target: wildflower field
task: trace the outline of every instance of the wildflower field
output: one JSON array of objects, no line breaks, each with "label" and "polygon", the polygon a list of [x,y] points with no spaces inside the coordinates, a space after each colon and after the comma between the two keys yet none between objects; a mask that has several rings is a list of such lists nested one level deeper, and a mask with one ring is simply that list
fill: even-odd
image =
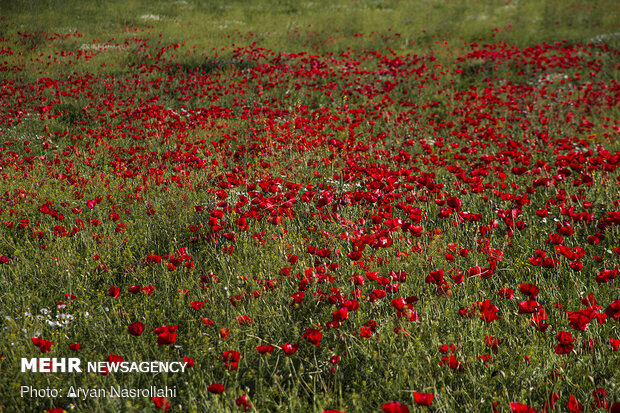
[{"label": "wildflower field", "polygon": [[0,412],[158,412],[290,412],[545,412],[620,411],[620,10],[616,1],[449,0],[223,1],[15,1],[0,4]]}]

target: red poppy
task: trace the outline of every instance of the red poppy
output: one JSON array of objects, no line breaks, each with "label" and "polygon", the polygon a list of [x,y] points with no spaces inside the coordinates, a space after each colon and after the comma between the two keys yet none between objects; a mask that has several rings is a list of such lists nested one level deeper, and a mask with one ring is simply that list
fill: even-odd
[{"label": "red poppy", "polygon": [[520,284],[520,292],[523,294],[527,295],[531,299],[532,299],[538,296],[539,292],[539,288],[535,285],[531,284]]},{"label": "red poppy", "polygon": [[480,309],[480,318],[486,322],[489,323],[500,318],[497,314],[499,309],[488,300],[482,302]]},{"label": "red poppy", "polygon": [[402,404],[398,402],[388,402],[390,403],[383,404],[382,407],[381,407],[384,413],[409,413],[409,409],[407,405]]},{"label": "red poppy", "polygon": [[176,341],[178,325],[165,325],[157,328],[154,332],[159,336],[157,341],[158,345],[170,345]]},{"label": "red poppy", "polygon": [[367,326],[362,326],[360,330],[360,336],[363,338],[369,338],[372,336],[372,332],[373,333],[371,328]]},{"label": "red poppy", "polygon": [[115,286],[110,286],[108,291],[107,294],[109,296],[116,299],[117,298],[119,297],[120,292],[120,288]]},{"label": "red poppy", "polygon": [[597,313],[590,307],[586,309],[574,311],[566,311],[568,316],[570,325],[576,330],[585,331],[588,329],[589,324],[593,319]]},{"label": "red poppy", "polygon": [[316,329],[308,329],[303,332],[302,338],[307,340],[311,343],[318,347],[320,343],[322,336],[322,332]]},{"label": "red poppy", "polygon": [[559,342],[555,347],[555,354],[567,354],[571,352],[574,347],[574,338],[570,332],[560,331],[556,337]]},{"label": "red poppy", "polygon": [[294,354],[299,348],[301,346],[294,344],[283,344],[279,347],[286,353],[284,354],[290,355]]},{"label": "red poppy", "polygon": [[605,310],[605,314],[609,317],[617,321],[620,321],[620,299],[618,299],[609,304],[609,305]]},{"label": "red poppy", "polygon": [[250,408],[251,408],[251,404],[249,403],[248,396],[246,395],[242,395],[235,400],[235,403],[237,406],[242,408],[242,410],[246,410]]},{"label": "red poppy", "polygon": [[547,318],[547,314],[545,309],[541,307],[538,311],[531,314],[531,320],[530,322],[532,326],[533,326],[539,331],[543,332],[547,330],[550,325],[550,324],[544,322]]},{"label": "red poppy", "polygon": [[250,318],[248,315],[244,315],[242,316],[237,316],[236,319],[238,323],[239,324],[241,325],[253,323],[255,319],[254,318]]},{"label": "red poppy", "polygon": [[220,394],[224,392],[225,390],[224,386],[220,383],[214,383],[206,387],[208,391],[209,392],[215,394]]},{"label": "red poppy", "polygon": [[257,351],[261,354],[270,354],[274,351],[275,347],[271,345],[267,344],[264,344],[256,346]]},{"label": "red poppy", "polygon": [[524,404],[513,402],[511,402],[510,405],[511,411],[514,413],[537,413],[537,410]]},{"label": "red poppy", "polygon": [[363,254],[363,252],[361,251],[352,251],[348,253],[348,257],[353,261],[357,261],[360,260]]},{"label": "red poppy", "polygon": [[39,347],[41,353],[45,353],[50,351],[52,346],[54,342],[45,340],[39,337],[34,337],[31,339],[33,344],[38,347]]},{"label": "red poppy", "polygon": [[443,356],[440,361],[439,365],[441,367],[445,366],[449,366],[451,369],[456,370],[460,368],[462,364],[452,355],[448,355],[450,356]]},{"label": "red poppy", "polygon": [[558,394],[554,392],[549,396],[548,400],[543,403],[543,411],[547,410],[551,411],[554,409],[555,403],[559,400],[559,396]]},{"label": "red poppy", "polygon": [[225,365],[226,369],[231,370],[236,370],[238,367],[241,356],[241,353],[238,352],[233,350],[226,350],[228,351],[224,351],[222,355],[222,359],[225,363]]},{"label": "red poppy", "polygon": [[145,260],[148,264],[151,264],[160,263],[162,259],[161,256],[154,254],[149,254]]},{"label": "red poppy", "polygon": [[593,401],[592,399],[591,405],[592,409],[608,409],[609,405],[606,399],[607,393],[606,389],[602,388],[596,388],[592,393]]},{"label": "red poppy", "polygon": [[583,412],[583,405],[577,400],[575,396],[571,394],[569,398],[568,406],[567,406],[570,411],[574,413],[579,413]]},{"label": "red poppy", "polygon": [[540,304],[537,301],[533,300],[529,300],[527,301],[523,301],[518,304],[518,314],[529,314],[537,312],[540,308],[542,308]]},{"label": "red poppy", "polygon": [[153,397],[153,400],[155,405],[158,409],[162,409],[166,412],[168,412],[170,408],[170,403],[168,399],[164,397]]},{"label": "red poppy", "polygon": [[[124,361],[124,358],[118,355],[113,354],[109,354],[107,358],[103,361],[109,364],[118,364]],[[104,367],[102,371],[100,371],[101,376],[102,375],[108,375],[109,373],[109,369],[108,367]]]},{"label": "red poppy", "polygon": [[499,348],[497,347],[505,341],[492,336],[486,336],[486,342],[487,346],[491,347],[492,350],[495,351]]},{"label": "red poppy", "polygon": [[143,332],[145,328],[144,324],[138,321],[137,321],[129,325],[128,326],[128,333],[134,336],[140,336]]},{"label": "red poppy", "polygon": [[514,297],[514,290],[510,288],[500,288],[499,292],[499,296],[502,298],[511,299]]},{"label": "red poppy", "polygon": [[417,405],[424,406],[429,406],[434,398],[434,394],[430,393],[422,393],[414,392],[414,399]]}]

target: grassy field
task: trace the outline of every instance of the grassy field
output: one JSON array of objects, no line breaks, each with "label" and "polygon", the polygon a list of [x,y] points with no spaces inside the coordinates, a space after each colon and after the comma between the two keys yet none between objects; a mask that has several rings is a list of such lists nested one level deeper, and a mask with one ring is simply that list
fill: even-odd
[{"label": "grassy field", "polygon": [[[411,411],[617,411],[620,400],[620,226],[619,7],[615,1],[252,1],[122,1],[94,2],[34,1],[0,2],[0,319],[0,411],[172,411],[406,412]],[[24,372],[25,361],[47,358],[79,359],[82,372]],[[152,368],[151,362],[178,363],[180,372],[134,371]]]}]

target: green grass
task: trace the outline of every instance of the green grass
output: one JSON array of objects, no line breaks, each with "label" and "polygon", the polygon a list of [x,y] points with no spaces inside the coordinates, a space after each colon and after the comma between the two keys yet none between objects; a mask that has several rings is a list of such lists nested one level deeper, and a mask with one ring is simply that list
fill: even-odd
[{"label": "green grass", "polygon": [[[620,13],[617,1],[315,1],[26,1],[0,2],[0,48],[9,46],[14,54],[0,54],[2,73],[0,201],[0,223],[0,254],[11,258],[0,266],[0,411],[15,412],[63,408],[69,411],[156,411],[150,399],[20,398],[20,385],[39,388],[175,386],[180,394],[170,401],[173,412],[240,411],[234,399],[246,393],[254,411],[379,411],[384,403],[399,401],[420,412],[412,392],[435,393],[431,412],[490,410],[494,401],[505,412],[514,401],[540,408],[553,391],[561,397],[554,411],[564,411],[572,394],[589,410],[594,389],[606,388],[609,401],[620,400],[618,353],[610,351],[609,338],[620,338],[617,321],[593,322],[585,333],[571,329],[564,311],[582,309],[581,298],[592,292],[603,309],[618,297],[618,278],[602,285],[595,282],[596,273],[618,267],[619,226],[609,226],[597,247],[586,242],[602,215],[618,209],[617,172],[592,171],[593,186],[571,184],[579,173],[529,194],[532,179],[557,174],[559,155],[586,149],[583,143],[558,150],[559,144],[544,146],[538,132],[547,132],[552,139],[587,141],[596,157],[596,145],[619,151],[616,100]],[[239,212],[228,212],[220,221],[237,241],[209,240],[209,212],[220,208],[215,190],[232,175],[241,180],[225,190],[231,207],[249,194],[248,185],[267,179],[280,182],[281,193],[292,192],[285,183],[301,184],[291,216],[278,225],[248,218],[249,231],[238,230]],[[185,374],[37,375],[19,372],[21,357],[80,357],[83,362],[104,360],[111,353],[130,361],[195,359],[195,366]],[[588,46],[577,66],[537,71],[487,59],[459,61],[475,44],[505,44],[522,49],[562,41],[566,44],[607,44],[605,52]],[[565,190],[569,206],[592,213],[595,223],[573,223],[577,233],[565,245],[586,248],[583,271],[573,272],[564,258],[554,270],[529,265],[536,249],[554,250],[543,242],[567,216],[549,202]],[[433,155],[471,170],[501,163],[483,157],[501,152],[494,144],[457,160],[477,140],[489,143],[489,132],[497,132],[504,151],[522,142],[531,152],[526,159],[506,156],[507,189],[500,189],[496,170],[480,178],[488,186],[485,201],[445,168],[430,161],[429,144],[444,138],[445,152],[433,145]],[[415,194],[411,206],[425,210],[422,238],[394,231],[392,249],[365,247],[365,269],[348,258],[356,228],[373,232],[373,216],[412,218],[396,204]],[[409,273],[397,293],[370,304],[367,297],[380,285],[367,280],[361,288],[360,305],[337,330],[325,327],[337,307],[313,295],[353,292],[352,277],[374,271],[387,277],[391,270]],[[359,191],[384,190],[395,182],[401,195],[386,208],[375,202],[337,207],[344,224],[319,218],[316,203],[299,200],[310,187],[352,197]],[[315,77],[304,83],[285,70],[258,76],[256,66],[277,66],[271,59],[281,53],[304,53],[337,74],[346,60],[359,60],[360,75]],[[443,191],[459,195],[466,210],[484,215],[480,225],[437,218],[436,196],[414,180],[421,172],[435,174],[434,182],[446,183]],[[519,284],[536,284],[553,328],[544,333],[533,330],[529,315],[518,314]],[[498,211],[515,208],[515,200],[500,198],[502,190],[529,197],[522,210],[527,227],[508,237],[503,224],[482,237],[477,227],[498,219]],[[450,272],[488,264],[488,253],[478,251],[478,237],[505,253],[493,278],[466,278],[462,285],[452,285]],[[478,91],[480,102],[486,87],[505,105],[475,107],[472,117],[485,112],[495,121],[472,126],[454,109],[471,108],[457,92]],[[403,79],[386,73],[383,58],[408,58],[418,55],[427,75]],[[289,305],[306,271],[332,262],[341,267],[324,270],[335,280],[309,283],[301,309]],[[499,308],[500,319],[491,323],[459,316],[459,309],[488,299]],[[182,264],[170,272],[165,264],[145,264],[149,254],[177,254],[184,246],[196,266],[189,272]],[[420,323],[398,320],[389,299],[416,295]],[[183,111],[214,106],[230,109],[229,117],[199,114],[185,130],[173,121]],[[383,85],[393,79],[399,81],[385,103],[356,91],[358,85]],[[430,271],[442,269],[453,289],[445,296],[423,280]],[[557,331],[572,331],[576,349],[568,355],[554,354]],[[173,345],[159,347],[154,329],[163,325],[179,325],[178,336]],[[461,370],[440,365],[442,344],[456,344]],[[545,74],[554,78],[543,94],[516,95],[504,86],[539,88]],[[289,356],[278,348],[270,355],[259,355],[256,345],[301,344],[297,353]],[[531,171],[538,160],[551,166],[537,175],[511,175],[510,167],[526,165]],[[238,370],[226,370],[221,354],[228,349],[243,353]],[[319,325],[324,329],[320,347],[301,339],[304,330]],[[451,242],[471,251],[452,264],[445,259]],[[319,259],[306,252],[306,245],[332,248],[332,258]],[[55,342],[44,356],[31,342],[35,335]],[[338,150],[324,142],[332,138],[369,150]],[[66,217],[62,221],[38,210],[48,200]],[[360,338],[360,328],[372,318],[379,326],[371,338]],[[127,326],[138,320],[147,326],[140,338],[128,335]],[[231,90],[214,101],[208,80]],[[131,285],[156,287],[152,295],[128,293]],[[590,57],[602,65],[597,78],[588,78]],[[233,305],[230,298],[257,291],[263,294]],[[54,227],[79,228],[81,219],[85,227],[69,238]],[[485,343],[487,335],[505,340],[494,352]],[[499,288],[516,289],[514,300],[498,298]],[[209,394],[207,385],[223,382],[225,394]],[[36,109],[55,101],[51,113],[39,117]],[[462,128],[477,139],[467,141],[453,137]],[[545,221],[534,212],[544,206],[553,211]],[[312,64],[292,59],[284,62],[305,70]],[[118,300],[106,295],[111,285],[121,287]],[[588,130],[577,127],[582,116],[595,124]],[[393,158],[401,151],[417,161],[399,162]],[[235,317],[247,315],[256,321],[241,326]],[[91,210],[86,202],[100,195],[104,200]],[[486,365],[477,357],[489,353],[496,359]],[[212,272],[220,282],[200,286]],[[190,308],[190,301],[205,301],[201,311]],[[597,344],[592,352],[583,347],[591,337]],[[31,220],[27,229],[18,229],[21,218]],[[68,347],[79,342],[84,348],[76,354]],[[584,80],[562,82],[579,72]],[[333,355],[343,357],[331,373]],[[242,96],[232,86],[249,85]],[[286,260],[291,253],[300,257],[295,265]],[[229,338],[221,338],[220,328],[230,328]],[[282,267],[292,267],[290,277],[281,275]],[[405,326],[406,338],[393,331]],[[580,89],[590,81],[593,93]],[[401,170],[390,178],[381,172]],[[80,78],[89,88],[78,91]],[[152,57],[167,47],[160,60]],[[118,221],[128,226],[116,232]],[[222,248],[235,245],[231,255]]]}]

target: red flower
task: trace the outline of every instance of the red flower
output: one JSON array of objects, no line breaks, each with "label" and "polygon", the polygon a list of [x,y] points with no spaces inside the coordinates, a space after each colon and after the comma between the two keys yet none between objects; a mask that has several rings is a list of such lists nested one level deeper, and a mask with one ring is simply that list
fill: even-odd
[{"label": "red flower", "polygon": [[253,323],[255,319],[250,317],[246,315],[242,315],[244,316],[240,316],[236,317],[237,322],[241,325],[252,323]]},{"label": "red flower", "polygon": [[210,393],[219,394],[223,393],[225,390],[224,386],[220,383],[215,383],[208,386],[207,385],[207,389]]},{"label": "red flower", "polygon": [[353,261],[357,261],[361,259],[363,252],[361,251],[352,251],[348,253],[348,257]]},{"label": "red flower", "polygon": [[176,332],[178,328],[178,325],[166,325],[168,326],[163,326],[156,328],[155,333],[159,336],[157,341],[158,345],[168,345],[174,343],[176,340],[177,335]]},{"label": "red flower", "polygon": [[203,318],[203,323],[208,326],[212,326],[216,323],[211,319],[207,318]]},{"label": "red flower", "polygon": [[398,402],[391,402],[382,405],[382,409],[384,413],[409,413],[409,409],[407,405],[402,404]]},{"label": "red flower", "polygon": [[221,328],[220,331],[220,335],[222,339],[227,339],[229,335],[229,331],[231,331],[227,328]]},{"label": "red flower", "polygon": [[537,312],[540,308],[542,308],[540,304],[537,301],[533,300],[529,300],[527,301],[523,301],[518,304],[518,314],[529,314]]},{"label": "red flower", "polygon": [[501,298],[512,299],[514,295],[514,290],[510,288],[500,288],[499,293],[499,295]]},{"label": "red flower", "polygon": [[146,263],[151,264],[160,263],[162,259],[161,256],[160,256],[156,254],[151,254],[149,255],[148,255],[146,259],[145,258]]},{"label": "red flower", "polygon": [[593,392],[592,394],[593,400],[591,404],[592,409],[607,409],[608,407],[608,403],[606,399],[607,393],[607,391],[603,388],[596,388]]},{"label": "red flower", "polygon": [[620,339],[609,338],[610,346],[611,344],[612,351],[617,351],[620,347]]},{"label": "red flower", "polygon": [[143,332],[145,328],[144,324],[138,321],[136,321],[128,326],[128,333],[134,336],[140,336]]},{"label": "red flower", "polygon": [[537,410],[524,404],[513,402],[511,402],[510,405],[511,411],[514,413],[537,413]]},{"label": "red flower", "polygon": [[544,308],[540,308],[537,312],[531,314],[531,322],[530,320],[531,325],[535,327],[538,330],[543,332],[546,331],[550,324],[544,322],[547,318],[547,314],[545,309]]},{"label": "red flower", "polygon": [[499,319],[497,313],[499,309],[488,300],[482,302],[480,310],[480,315],[481,319],[488,323],[493,321]]},{"label": "red flower", "polygon": [[153,397],[153,400],[155,405],[158,409],[162,409],[166,412],[168,412],[170,408],[170,403],[167,398],[163,397]]},{"label": "red flower", "polygon": [[493,361],[494,360],[494,356],[491,354],[486,354],[482,355],[479,355],[478,358],[480,360],[484,363],[488,363]]},{"label": "red flower", "polygon": [[348,314],[349,310],[345,307],[342,307],[333,313],[333,321],[342,321],[348,319]]},{"label": "red flower", "polygon": [[83,347],[78,343],[73,343],[69,345],[69,348],[74,351],[78,351]]},{"label": "red flower", "polygon": [[222,359],[225,363],[225,367],[229,370],[235,370],[238,368],[238,364],[241,357],[241,355],[239,352],[232,350],[226,350],[222,355]]},{"label": "red flower", "polygon": [[251,404],[249,403],[248,396],[246,395],[244,395],[239,397],[235,400],[235,404],[240,407],[244,410],[251,408]]},{"label": "red flower", "polygon": [[569,398],[568,406],[567,406],[570,411],[574,413],[579,413],[583,412],[583,405],[576,399],[574,395],[571,394]]},{"label": "red flower", "polygon": [[363,338],[370,338],[372,335],[372,330],[370,327],[366,326],[362,326],[360,330],[360,336]]},{"label": "red flower", "polygon": [[113,354],[109,354],[109,355],[104,361],[110,364],[116,364],[120,363],[124,361],[124,358],[118,355]]},{"label": "red flower", "polygon": [[596,312],[590,307],[586,309],[575,311],[566,311],[569,318],[569,322],[572,327],[577,330],[584,331],[588,329],[589,324],[595,316]]},{"label": "red flower", "polygon": [[492,336],[486,336],[486,342],[487,346],[491,347],[492,350],[496,351],[499,345],[503,343],[505,341]]},{"label": "red flower", "polygon": [[558,394],[554,392],[549,396],[548,400],[543,403],[543,411],[549,410],[550,411],[554,410],[555,403],[559,400],[559,396]]},{"label": "red flower", "polygon": [[31,339],[33,344],[38,347],[39,347],[41,353],[45,353],[50,351],[52,346],[54,342],[50,341],[44,340],[38,337],[34,337]]},{"label": "red flower", "polygon": [[319,330],[315,329],[308,329],[303,332],[302,338],[307,340],[311,343],[318,347],[320,343],[322,337],[322,333]]},{"label": "red flower", "polygon": [[204,302],[202,301],[193,301],[189,303],[192,308],[197,311],[202,310],[200,309],[204,308]]},{"label": "red flower", "polygon": [[537,297],[539,293],[539,289],[540,288],[535,285],[531,284],[520,284],[520,292],[523,294],[527,295],[531,299]]},{"label": "red flower", "polygon": [[[103,361],[109,364],[116,364],[120,363],[124,361],[124,358],[120,356],[113,354],[109,354],[109,356]],[[109,371],[108,367],[104,367],[100,374],[104,375],[108,375]]]},{"label": "red flower", "polygon": [[556,337],[559,342],[555,347],[555,354],[567,354],[571,352],[574,347],[574,338],[570,332],[560,331]]},{"label": "red flower", "polygon": [[280,347],[286,353],[284,354],[290,355],[294,354],[299,348],[299,345],[287,344],[284,344],[280,345]]},{"label": "red flower", "polygon": [[187,356],[183,358],[184,363],[186,363],[186,367],[194,367],[195,363],[195,360]]},{"label": "red flower", "polygon": [[552,244],[558,245],[563,243],[564,242],[564,238],[562,235],[556,234],[555,233],[550,235],[549,240]]},{"label": "red flower", "polygon": [[260,354],[264,354],[268,353],[270,354],[274,351],[275,347],[271,345],[267,344],[263,344],[255,347]]},{"label": "red flower", "polygon": [[399,319],[403,318],[411,322],[419,323],[419,316],[416,310],[409,308],[405,308],[401,311],[397,311],[397,315]]},{"label": "red flower", "polygon": [[434,398],[434,394],[430,393],[422,393],[414,392],[414,398],[417,405],[424,406],[429,406]]},{"label": "red flower", "polygon": [[580,261],[572,261],[574,262],[570,262],[569,265],[573,271],[581,271],[581,270],[583,267],[583,263]]},{"label": "red flower", "polygon": [[108,291],[107,294],[109,296],[116,299],[117,298],[119,297],[120,292],[120,288],[115,286],[110,286]]},{"label": "red flower", "polygon": [[377,323],[375,320],[371,319],[370,320],[366,322],[364,326],[369,327],[373,333],[375,331],[377,327]]},{"label": "red flower", "polygon": [[609,317],[617,321],[620,321],[620,299],[613,301],[605,310],[605,314]]},{"label": "red flower", "polygon": [[451,369],[455,370],[459,369],[461,367],[461,363],[457,361],[457,359],[452,355],[448,355],[450,356],[443,356],[440,361],[439,365],[442,367],[448,365]]},{"label": "red flower", "polygon": [[460,198],[456,197],[449,197],[446,202],[449,207],[457,211],[460,211],[462,207],[462,202]]},{"label": "red flower", "polygon": [[441,353],[449,353],[447,352],[456,353],[457,349],[459,348],[455,345],[457,344],[449,344],[451,345],[446,344],[442,344],[439,349]]}]

